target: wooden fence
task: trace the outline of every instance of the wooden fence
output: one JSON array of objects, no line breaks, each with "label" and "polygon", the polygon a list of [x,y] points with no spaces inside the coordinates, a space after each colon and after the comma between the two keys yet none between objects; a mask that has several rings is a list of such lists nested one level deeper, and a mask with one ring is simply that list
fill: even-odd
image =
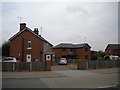
[{"label": "wooden fence", "polygon": [[12,62],[2,62],[2,71],[45,71],[45,62],[16,62],[18,63],[14,62],[16,63]]},{"label": "wooden fence", "polygon": [[82,60],[83,68],[86,69],[93,69],[106,68],[114,68],[119,67],[120,60],[100,60],[90,61]]}]

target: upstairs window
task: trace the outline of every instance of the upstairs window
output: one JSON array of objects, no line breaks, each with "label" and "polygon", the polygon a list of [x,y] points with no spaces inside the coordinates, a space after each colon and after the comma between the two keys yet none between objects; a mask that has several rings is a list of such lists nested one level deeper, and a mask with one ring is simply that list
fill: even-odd
[{"label": "upstairs window", "polygon": [[62,48],[62,51],[65,52],[66,50],[66,48]]},{"label": "upstairs window", "polygon": [[88,59],[88,55],[87,56],[86,54],[85,59]]},{"label": "upstairs window", "polygon": [[86,53],[88,50],[88,48],[85,48]]},{"label": "upstairs window", "polygon": [[72,48],[70,50],[71,52],[75,52],[77,50]]},{"label": "upstairs window", "polygon": [[26,49],[32,49],[32,44],[30,40],[28,40],[28,48]]}]

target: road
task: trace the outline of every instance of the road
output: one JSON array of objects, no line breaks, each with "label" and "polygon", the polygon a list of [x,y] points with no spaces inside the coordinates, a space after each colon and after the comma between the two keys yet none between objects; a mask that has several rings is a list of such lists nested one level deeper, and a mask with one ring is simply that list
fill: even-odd
[{"label": "road", "polygon": [[[3,88],[101,88],[116,87],[114,86],[118,85],[118,69],[116,68],[110,68],[110,69],[86,70],[56,70],[49,72],[17,72],[4,72],[3,75]],[[17,74],[14,74],[15,73]]]},{"label": "road", "polygon": [[12,79],[8,78],[10,79],[6,78],[8,79],[3,79],[2,84],[3,82],[2,87],[3,88],[48,88],[45,83],[44,83],[38,78],[25,78],[21,79],[23,78],[18,79],[14,79],[10,78]]},{"label": "road", "polygon": [[[66,73],[63,74],[67,76],[67,77],[57,78],[48,78],[50,79],[46,78],[42,78],[41,80],[45,83],[46,83],[47,86],[51,88],[98,88],[111,87],[117,85],[118,85],[118,75],[114,73],[115,74],[102,74],[104,75],[100,74],[95,74],[97,73],[93,74],[88,72],[82,72],[83,74],[81,75],[80,73],[78,77],[78,75],[75,74],[77,73],[72,74],[68,74],[68,76],[67,74],[69,71]],[[63,72],[58,72],[61,73]],[[71,70],[70,72],[72,72]],[[89,75],[86,75],[87,74]]]}]

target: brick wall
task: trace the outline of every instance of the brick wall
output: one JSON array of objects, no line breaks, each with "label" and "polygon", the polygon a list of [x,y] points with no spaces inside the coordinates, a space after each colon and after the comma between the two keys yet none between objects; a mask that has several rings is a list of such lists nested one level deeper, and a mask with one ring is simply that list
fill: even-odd
[{"label": "brick wall", "polygon": [[116,50],[113,50],[110,46],[108,47],[107,48],[105,52],[106,52],[106,55],[115,55],[120,56],[120,51]]},{"label": "brick wall", "polygon": [[[39,59],[39,61],[43,61],[43,40],[42,40],[36,36],[32,34],[32,33],[27,30],[26,30],[20,34],[15,38],[11,40],[10,45],[10,55],[11,57],[15,57],[20,59],[22,61],[22,55],[24,60],[23,61],[26,62],[26,56],[27,54],[31,54],[32,61],[36,60],[34,59]],[[32,49],[27,49],[28,45],[28,41],[29,39],[32,43]]]},{"label": "brick wall", "polygon": [[[77,55],[78,55],[79,58],[82,59],[86,60],[90,60],[91,56],[90,58],[91,54],[89,46],[86,45],[82,48],[76,48],[75,51],[72,52],[75,53]],[[68,53],[71,53],[71,49],[70,48],[66,48],[65,52],[62,48],[53,48],[52,50],[55,54],[55,58],[60,58],[60,57],[68,55]],[[85,48],[88,48],[88,51],[85,51]],[[88,56],[88,58],[85,57]]]}]

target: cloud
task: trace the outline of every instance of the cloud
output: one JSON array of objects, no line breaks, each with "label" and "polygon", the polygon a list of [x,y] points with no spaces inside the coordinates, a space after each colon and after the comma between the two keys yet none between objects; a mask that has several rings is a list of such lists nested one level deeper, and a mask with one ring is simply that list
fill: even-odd
[{"label": "cloud", "polygon": [[[26,22],[28,27],[32,29],[35,27],[38,27],[40,31],[40,27],[44,27],[42,29],[42,36],[52,43],[54,45],[56,45],[62,42],[81,43],[88,42],[94,50],[104,50],[105,46],[110,43],[117,43],[117,39],[118,28],[117,30],[118,25],[117,21],[118,17],[117,8],[117,2],[115,3],[101,3],[89,2],[91,3],[85,2],[81,2],[77,3],[75,2],[71,3],[67,3],[47,2],[41,2],[37,3],[33,2],[32,3],[28,2],[27,3],[23,2],[15,3],[11,3],[5,2],[7,3],[3,3],[3,23],[2,21],[3,27],[3,41],[7,40],[13,35],[19,31],[19,22],[18,16],[22,17],[22,22]],[[87,37],[86,39],[84,38]]]}]

